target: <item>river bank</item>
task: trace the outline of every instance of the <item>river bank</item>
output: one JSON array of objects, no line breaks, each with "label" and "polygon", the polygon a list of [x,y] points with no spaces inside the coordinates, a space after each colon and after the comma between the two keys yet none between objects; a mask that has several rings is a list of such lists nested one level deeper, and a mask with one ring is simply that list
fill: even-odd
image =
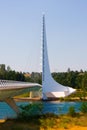
[{"label": "river bank", "polygon": [[75,117],[72,117],[68,115],[54,116],[56,115],[47,115],[43,117],[44,116],[37,118],[39,117],[35,118],[32,118],[28,120],[13,119],[9,119],[4,122],[1,122],[0,125],[0,130],[67,130],[65,129],[70,130],[87,130],[87,121],[86,123],[87,118],[87,114],[78,113]]},{"label": "river bank", "polygon": [[[67,128],[67,129],[68,130],[87,130],[87,127],[75,126],[71,127],[73,128]],[[66,127],[65,129],[63,128],[59,128],[55,130],[65,130],[66,130]],[[54,128],[52,128],[50,129],[48,130],[54,130],[56,129]],[[42,130],[46,130],[44,129],[39,129]]]}]

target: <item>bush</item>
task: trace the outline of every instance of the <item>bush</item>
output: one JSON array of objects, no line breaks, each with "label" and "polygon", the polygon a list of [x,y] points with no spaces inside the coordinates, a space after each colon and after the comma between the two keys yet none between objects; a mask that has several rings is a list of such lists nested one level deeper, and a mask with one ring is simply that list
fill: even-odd
[{"label": "bush", "polygon": [[55,118],[49,117],[51,118],[40,118],[40,121],[41,127],[45,129],[45,130],[49,130],[49,129],[54,127],[54,125],[55,127],[57,123]]},{"label": "bush", "polygon": [[33,118],[38,117],[41,115],[42,115],[42,113],[43,105],[40,103],[32,103],[24,106],[22,105],[20,106],[21,110],[21,113],[20,113],[18,118],[23,120],[24,118],[26,120],[31,119],[32,116],[32,118],[35,117]]},{"label": "bush", "polygon": [[83,113],[87,113],[87,102],[83,102],[80,108],[80,111]]},{"label": "bush", "polygon": [[74,106],[70,106],[68,112],[69,115],[73,117],[76,115],[76,114]]}]

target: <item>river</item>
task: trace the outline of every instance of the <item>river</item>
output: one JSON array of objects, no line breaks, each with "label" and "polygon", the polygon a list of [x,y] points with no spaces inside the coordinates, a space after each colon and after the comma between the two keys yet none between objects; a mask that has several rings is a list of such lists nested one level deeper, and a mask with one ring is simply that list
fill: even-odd
[{"label": "river", "polygon": [[[77,113],[78,111],[79,113],[79,109],[82,103],[83,102],[65,102],[51,101],[47,102],[49,101],[45,102],[43,102],[43,112],[45,113],[49,112],[57,114],[63,114],[67,113],[70,106],[74,106],[74,107]],[[16,117],[16,113],[4,102],[0,102],[0,119],[12,118]],[[30,103],[31,102],[17,102],[18,107],[19,106],[22,105],[26,105]]]}]

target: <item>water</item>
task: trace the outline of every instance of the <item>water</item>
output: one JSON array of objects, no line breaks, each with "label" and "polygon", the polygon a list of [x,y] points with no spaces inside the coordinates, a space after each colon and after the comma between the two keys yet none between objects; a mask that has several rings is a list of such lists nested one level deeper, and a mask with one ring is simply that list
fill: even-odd
[{"label": "water", "polygon": [[[67,113],[70,106],[74,106],[77,113],[78,111],[79,113],[79,109],[82,103],[83,102],[59,102],[55,101],[57,102],[53,101],[51,102],[43,102],[43,112],[45,113],[49,112],[57,114],[63,114]],[[9,118],[13,118],[17,116],[15,112],[4,102],[0,102],[0,119]],[[30,103],[28,102],[17,102],[17,103],[18,106],[22,105],[26,105]]]},{"label": "water", "polygon": [[57,114],[66,114],[68,111],[70,106],[74,106],[75,107],[75,111],[78,112],[79,112],[79,109],[82,103],[83,102],[45,102],[44,105],[44,112],[51,112]]}]

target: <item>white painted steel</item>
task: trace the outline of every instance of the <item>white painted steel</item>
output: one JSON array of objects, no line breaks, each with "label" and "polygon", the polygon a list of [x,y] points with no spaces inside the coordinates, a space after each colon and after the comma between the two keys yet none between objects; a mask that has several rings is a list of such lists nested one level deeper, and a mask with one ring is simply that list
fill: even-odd
[{"label": "white painted steel", "polygon": [[[43,33],[42,38],[42,88],[43,92],[42,90],[43,94],[43,97],[41,97],[45,100],[48,99],[48,95],[51,95],[51,97],[56,97],[56,98],[60,97],[64,97],[67,96],[76,91],[76,90],[70,87],[67,87],[60,84],[55,81],[51,75],[49,64],[48,54],[47,49],[47,42],[46,37],[45,22],[45,17],[43,14],[43,26],[42,35]],[[52,94],[49,94],[50,93]]]},{"label": "white painted steel", "polygon": [[26,92],[33,91],[39,91],[41,89],[41,85],[36,83],[22,82],[17,81],[5,80],[0,80],[0,100],[3,100],[9,97],[11,97],[12,99],[12,97]]}]

